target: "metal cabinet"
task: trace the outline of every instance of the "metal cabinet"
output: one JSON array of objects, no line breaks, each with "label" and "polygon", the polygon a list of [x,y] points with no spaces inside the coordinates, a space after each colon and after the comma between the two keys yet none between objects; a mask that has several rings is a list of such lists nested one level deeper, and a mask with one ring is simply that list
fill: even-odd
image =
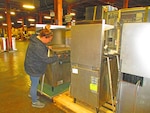
[{"label": "metal cabinet", "polygon": [[121,49],[120,58],[121,64],[121,68],[119,80],[119,85],[117,100],[117,109],[116,113],[149,113],[150,111],[150,102],[149,104],[150,98],[150,89],[149,91],[150,83],[150,67],[149,69],[150,56],[149,47],[150,49],[149,39],[150,41],[149,34],[150,24],[148,23],[125,23],[123,26],[122,36]]},{"label": "metal cabinet", "polygon": [[62,84],[66,83],[70,83],[71,73],[70,55],[70,49],[68,48],[64,48],[60,47],[62,48],[52,49],[54,51],[51,51],[51,56],[55,55],[58,54],[56,55],[61,55],[61,58],[58,59],[60,60],[54,63],[50,64],[49,65],[48,63],[47,68],[45,72],[45,83],[49,84],[50,86],[55,87]]},{"label": "metal cabinet", "polygon": [[[73,26],[71,30],[72,39],[71,42],[71,66],[72,70],[71,77],[71,87],[70,91],[72,96],[74,97],[75,101],[78,100],[82,101],[94,107],[98,110],[100,106],[110,99],[110,88],[108,84],[109,84],[108,73],[106,72],[107,68],[107,62],[105,57],[104,56],[104,42],[105,38],[104,37],[105,31],[106,31],[113,28],[114,27],[110,25],[106,25],[104,19],[101,23],[93,24],[82,24]],[[117,76],[119,75],[115,75],[113,76]]]}]

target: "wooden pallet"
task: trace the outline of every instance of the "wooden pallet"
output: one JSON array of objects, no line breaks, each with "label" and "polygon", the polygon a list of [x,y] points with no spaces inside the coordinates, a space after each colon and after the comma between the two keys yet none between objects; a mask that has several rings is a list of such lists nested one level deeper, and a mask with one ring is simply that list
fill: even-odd
[{"label": "wooden pallet", "polygon": [[[63,110],[67,113],[96,113],[96,109],[95,109],[90,106],[85,104],[85,103],[78,101],[75,103],[74,104],[74,100],[69,94],[69,92],[66,92],[64,93],[54,97],[53,100],[53,101],[59,108]],[[109,102],[105,104],[103,105],[105,106],[100,107],[100,113],[112,113],[114,112],[110,109],[113,107],[109,104]]]}]

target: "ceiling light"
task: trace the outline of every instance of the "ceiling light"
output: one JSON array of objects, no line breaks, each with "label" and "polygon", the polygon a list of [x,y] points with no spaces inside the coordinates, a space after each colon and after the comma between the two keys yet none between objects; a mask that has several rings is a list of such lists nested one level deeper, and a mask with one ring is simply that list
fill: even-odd
[{"label": "ceiling light", "polygon": [[21,21],[17,21],[17,23],[24,23]]},{"label": "ceiling light", "polygon": [[36,20],[34,19],[28,19],[28,21],[34,22]]},{"label": "ceiling light", "polygon": [[35,26],[35,24],[30,24],[30,26]]},{"label": "ceiling light", "polygon": [[[50,25],[50,29],[65,29],[66,27],[67,26],[55,25]],[[36,24],[36,27],[39,28],[46,28],[44,27],[48,24]]]},{"label": "ceiling light", "polygon": [[1,24],[4,26],[7,26],[7,24],[5,23]]},{"label": "ceiling light", "polygon": [[71,16],[75,16],[77,14],[73,13],[70,13]]},{"label": "ceiling light", "polygon": [[35,6],[31,5],[23,5],[24,8],[33,9],[35,9]]},{"label": "ceiling light", "polygon": [[11,15],[15,15],[15,12],[10,12]]},{"label": "ceiling light", "polygon": [[0,19],[4,18],[2,17],[4,16],[0,16]]},{"label": "ceiling light", "polygon": [[45,19],[51,19],[51,17],[49,16],[44,16]]}]

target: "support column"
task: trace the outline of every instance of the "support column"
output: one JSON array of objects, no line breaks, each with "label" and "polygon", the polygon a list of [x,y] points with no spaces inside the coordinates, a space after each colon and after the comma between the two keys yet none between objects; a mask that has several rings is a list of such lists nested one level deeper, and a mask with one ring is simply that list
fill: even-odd
[{"label": "support column", "polygon": [[[72,5],[69,5],[67,9],[67,14],[70,14],[72,9]],[[71,26],[71,22],[68,22],[67,25],[68,28],[72,27]]]},{"label": "support column", "polygon": [[63,18],[62,10],[63,12],[62,7],[62,0],[54,0],[54,4],[55,18],[55,24],[58,25],[62,25],[62,16]]},{"label": "support column", "polygon": [[40,10],[39,15],[39,22],[37,23],[42,24],[42,12]]},{"label": "support column", "polygon": [[10,8],[10,0],[6,0],[6,14],[7,28],[7,37],[8,35],[7,44],[8,50],[12,50],[12,37],[11,34],[12,36],[11,29],[12,28],[11,21]]},{"label": "support column", "polygon": [[25,38],[23,32],[24,34],[24,19],[22,19],[22,31],[21,36],[21,40],[24,40]]},{"label": "support column", "polygon": [[124,8],[128,8],[128,4],[129,0],[124,0],[123,7]]}]

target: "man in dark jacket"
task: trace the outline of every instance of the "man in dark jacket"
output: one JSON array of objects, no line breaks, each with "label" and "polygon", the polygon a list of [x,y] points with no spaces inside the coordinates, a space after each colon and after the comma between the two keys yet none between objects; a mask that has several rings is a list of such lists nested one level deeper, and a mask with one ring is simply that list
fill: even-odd
[{"label": "man in dark jacket", "polygon": [[30,42],[27,49],[26,54],[25,60],[24,64],[25,70],[26,71],[29,76],[30,74],[31,85],[29,97],[30,95],[32,99],[32,105],[33,107],[42,108],[46,105],[45,104],[39,101],[37,95],[37,85],[38,87],[40,77],[44,74],[48,63],[53,63],[58,60],[58,57],[56,56],[52,57],[48,57],[48,49],[46,45],[48,43],[52,40],[53,36],[53,33],[50,31],[52,30],[44,29],[42,30],[41,30],[39,35],[34,35],[30,38]]}]

